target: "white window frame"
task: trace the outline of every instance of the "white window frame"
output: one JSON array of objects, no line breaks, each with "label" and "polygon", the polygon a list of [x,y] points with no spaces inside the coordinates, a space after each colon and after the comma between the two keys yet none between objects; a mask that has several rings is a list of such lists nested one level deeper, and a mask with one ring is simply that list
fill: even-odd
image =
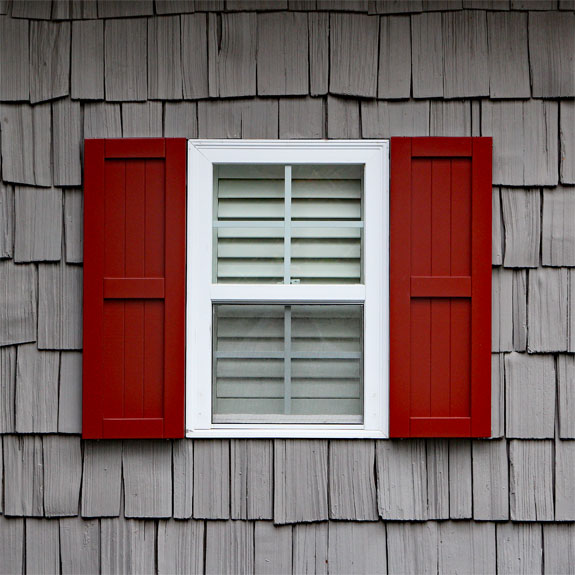
[{"label": "white window frame", "polygon": [[[236,140],[190,140],[188,144],[187,249],[186,437],[202,438],[387,438],[389,418],[389,140],[317,141],[298,140],[282,141]],[[364,333],[363,424],[250,423],[232,424],[212,423],[212,303],[233,303],[243,299],[260,303],[359,303],[364,305]],[[352,285],[274,285],[212,284],[213,202],[214,164],[365,164],[363,195],[364,230],[363,253],[364,284]]]}]

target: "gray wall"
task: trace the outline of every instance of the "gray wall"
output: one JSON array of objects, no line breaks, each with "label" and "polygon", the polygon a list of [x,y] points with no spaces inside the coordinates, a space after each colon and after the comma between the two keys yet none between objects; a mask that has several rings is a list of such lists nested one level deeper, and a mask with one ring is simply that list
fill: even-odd
[{"label": "gray wall", "polygon": [[[105,2],[0,0],[0,123],[1,130],[0,257],[0,573],[161,572],[349,573],[353,572],[488,573],[573,573],[575,569],[575,7],[573,0],[418,0],[378,2],[336,0]],[[166,136],[237,138],[382,138],[397,135],[494,136],[493,205],[493,440],[371,441],[81,441],[82,138],[99,137]]]}]

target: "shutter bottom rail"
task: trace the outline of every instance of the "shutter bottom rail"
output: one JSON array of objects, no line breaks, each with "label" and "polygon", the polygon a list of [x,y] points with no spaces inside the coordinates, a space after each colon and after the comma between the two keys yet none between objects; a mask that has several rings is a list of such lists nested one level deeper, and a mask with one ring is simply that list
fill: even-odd
[{"label": "shutter bottom rail", "polygon": [[410,427],[411,437],[471,437],[471,417],[410,417]]},{"label": "shutter bottom rail", "polygon": [[160,438],[164,436],[164,418],[103,418],[103,438],[107,439],[118,438],[128,439],[133,438]]}]

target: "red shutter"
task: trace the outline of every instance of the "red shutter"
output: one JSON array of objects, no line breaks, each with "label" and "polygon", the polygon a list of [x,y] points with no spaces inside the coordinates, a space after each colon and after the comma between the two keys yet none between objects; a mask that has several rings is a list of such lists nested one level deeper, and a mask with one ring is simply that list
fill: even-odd
[{"label": "red shutter", "polygon": [[84,265],[83,433],[84,438],[171,438],[184,436],[185,351],[185,275],[186,139],[127,139],[123,140],[86,140],[85,145]]},{"label": "red shutter", "polygon": [[491,138],[391,138],[390,254],[390,437],[490,437],[491,390],[490,367],[491,322]]}]

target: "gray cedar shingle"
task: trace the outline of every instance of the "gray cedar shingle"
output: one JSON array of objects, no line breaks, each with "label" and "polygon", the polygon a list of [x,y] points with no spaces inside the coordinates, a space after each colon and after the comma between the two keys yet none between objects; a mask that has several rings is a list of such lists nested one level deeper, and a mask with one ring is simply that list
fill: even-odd
[{"label": "gray cedar shingle", "polygon": [[43,438],[44,460],[44,508],[46,517],[69,516],[78,516],[82,466],[81,441],[79,437],[70,437],[50,435]]},{"label": "gray cedar shingle", "polygon": [[243,100],[237,100],[213,100],[211,101],[200,101],[198,104],[198,136],[201,138],[241,138]]},{"label": "gray cedar shingle", "polygon": [[209,93],[210,97],[225,97],[252,96],[256,94],[256,81],[257,23],[256,14],[252,13],[216,14],[210,13],[208,17],[208,47]]},{"label": "gray cedar shingle", "polygon": [[319,521],[328,519],[328,443],[321,440],[275,440],[274,445],[274,523],[279,524],[306,521]]},{"label": "gray cedar shingle", "polygon": [[57,521],[46,521],[42,519],[38,519],[28,518],[26,522],[25,545],[25,561],[27,573],[41,574],[48,573],[59,573],[60,569],[60,556],[59,525]]},{"label": "gray cedar shingle", "polygon": [[82,354],[79,352],[62,352],[60,362],[60,380],[59,385],[60,391],[58,417],[58,432],[79,434],[82,430]]},{"label": "gray cedar shingle", "polygon": [[503,440],[493,441],[477,440],[472,443],[473,481],[473,520],[507,520],[509,516],[509,487],[507,442]]},{"label": "gray cedar shingle", "polygon": [[43,509],[44,478],[43,469],[42,437],[38,436],[27,436],[5,435],[3,439],[4,473],[4,514],[8,516],[43,516]]},{"label": "gray cedar shingle", "polygon": [[492,351],[511,351],[513,347],[513,271],[502,268],[492,268]]},{"label": "gray cedar shingle", "polygon": [[510,0],[463,0],[463,8],[466,9],[491,10],[495,11],[510,10]]},{"label": "gray cedar shingle", "polygon": [[504,267],[537,267],[539,263],[541,228],[540,230],[541,214],[541,195],[539,190],[501,188],[502,210],[504,230],[505,246]]},{"label": "gray cedar shingle", "polygon": [[279,130],[280,138],[285,139],[294,139],[307,138],[311,139],[324,138],[325,122],[324,123],[325,107],[322,99],[304,98],[290,98],[280,100],[279,107]]},{"label": "gray cedar shingle", "polygon": [[505,432],[505,395],[504,362],[504,354],[492,354],[491,368],[492,386],[491,417],[491,423],[492,437],[503,437]]},{"label": "gray cedar shingle", "polygon": [[429,101],[379,102],[361,102],[362,138],[385,138],[395,136],[403,136],[408,137],[429,135]]},{"label": "gray cedar shingle", "polygon": [[489,95],[489,76],[486,13],[475,11],[461,11],[442,14],[444,68],[444,98],[475,97]]},{"label": "gray cedar shingle", "polygon": [[123,465],[123,481],[125,501],[125,516],[130,518],[167,517],[172,517],[172,447],[170,442],[146,439],[148,440],[133,440],[124,442],[122,459]]},{"label": "gray cedar shingle", "polygon": [[471,100],[471,135],[475,137],[477,136],[481,136],[481,100]]},{"label": "gray cedar shingle", "polygon": [[11,0],[0,0],[0,15],[8,14],[9,10],[11,7]]},{"label": "gray cedar shingle", "polygon": [[[367,15],[332,13],[330,17],[330,78],[329,89],[330,93],[372,98],[376,97],[377,87],[377,77],[379,18]],[[361,53],[361,58],[358,62],[357,55]]]},{"label": "gray cedar shingle", "polygon": [[166,102],[164,108],[164,137],[174,137],[197,138],[198,134],[197,115],[197,104],[194,102]]},{"label": "gray cedar shingle", "polygon": [[575,13],[561,13],[548,11],[541,13],[529,13],[529,59],[531,68],[532,88],[532,97],[575,97]]},{"label": "gray cedar shingle", "polygon": [[139,0],[121,1],[98,0],[98,18],[129,18],[135,16],[151,16],[153,13],[153,0]]},{"label": "gray cedar shingle", "polygon": [[530,89],[529,62],[527,32],[527,13],[487,12],[487,19],[489,54],[489,64],[490,94],[491,98],[530,98]]},{"label": "gray cedar shingle", "polygon": [[195,12],[195,4],[194,0],[154,0],[156,14],[175,14],[191,12]]},{"label": "gray cedar shingle", "polygon": [[436,136],[451,137],[458,136],[471,136],[471,106],[469,102],[449,101],[434,101],[430,101],[430,125],[429,136]]},{"label": "gray cedar shingle", "polygon": [[259,96],[282,95],[304,95],[309,92],[308,51],[308,21],[307,14],[292,12],[283,13],[266,13],[258,15],[257,28],[258,47],[257,52],[257,90]]},{"label": "gray cedar shingle", "polygon": [[23,572],[24,540],[24,519],[10,519],[0,515],[0,556],[2,559],[0,565],[1,572],[6,575],[19,574]]},{"label": "gray cedar shingle", "polygon": [[413,98],[443,97],[444,92],[443,83],[444,66],[443,59],[443,45],[442,16],[438,12],[411,16],[412,42],[412,70]]},{"label": "gray cedar shingle", "polygon": [[555,10],[557,7],[557,0],[511,0],[511,10]]},{"label": "gray cedar shingle", "polygon": [[156,573],[156,560],[155,556],[156,542],[156,525],[154,521],[134,520],[127,520],[122,517],[118,519],[102,519],[100,527],[100,567],[102,575],[109,575],[122,573],[147,574]]},{"label": "gray cedar shingle", "polygon": [[560,102],[560,158],[561,162],[560,167],[561,182],[565,184],[575,184],[575,100],[564,100]]},{"label": "gray cedar shingle", "polygon": [[16,352],[17,348],[14,346],[0,348],[0,433],[11,433],[15,431],[15,415],[14,411],[15,399],[16,365]]},{"label": "gray cedar shingle", "polygon": [[194,442],[194,462],[193,493],[194,497],[193,506],[193,517],[197,519],[228,519],[230,514],[230,452],[229,441],[215,440],[200,440]]},{"label": "gray cedar shingle", "polygon": [[183,575],[202,572],[204,563],[204,536],[205,524],[201,521],[159,521],[157,538],[158,570],[158,575]]},{"label": "gray cedar shingle", "polygon": [[37,282],[35,265],[16,265],[10,260],[0,261],[0,346],[35,341],[37,337],[36,326],[36,306]]},{"label": "gray cedar shingle", "polygon": [[317,6],[316,0],[288,0],[288,4],[289,10],[299,11],[298,10],[304,11],[308,11],[315,10]]},{"label": "gray cedar shingle", "polygon": [[374,441],[344,440],[329,442],[329,492],[330,518],[360,521],[368,520],[377,521],[378,515],[375,476],[375,446]]},{"label": "gray cedar shingle", "polygon": [[566,575],[575,575],[575,523],[568,524],[547,524],[543,526],[543,550],[545,565],[545,573],[562,573]]},{"label": "gray cedar shingle", "polygon": [[444,439],[431,439],[426,442],[427,487],[427,495],[428,519],[449,519],[449,447],[448,440]]},{"label": "gray cedar shingle", "polygon": [[195,0],[195,10],[198,12],[205,11],[203,12],[216,11],[223,11],[225,6],[224,0]]},{"label": "gray cedar shingle", "polygon": [[39,264],[39,293],[38,316],[38,348],[43,349],[82,349],[82,280],[83,276],[82,267],[62,264]]},{"label": "gray cedar shingle", "polygon": [[329,68],[329,14],[325,13],[316,13],[310,12],[308,15],[309,39],[309,58],[310,80],[310,93],[312,96],[323,95],[328,92]]},{"label": "gray cedar shingle", "polygon": [[468,440],[449,440],[449,497],[450,519],[466,519],[472,517],[472,463],[471,442]]},{"label": "gray cedar shingle", "polygon": [[327,137],[331,139],[337,139],[341,138],[348,139],[359,139],[360,135],[360,121],[359,102],[356,100],[339,98],[328,95],[327,106]]},{"label": "gray cedar shingle", "polygon": [[288,6],[287,0],[226,0],[226,9],[229,11],[253,11],[257,10],[261,11],[266,10],[285,10]]},{"label": "gray cedar shingle", "polygon": [[66,98],[52,104],[53,140],[53,177],[54,185],[61,186],[80,186],[82,182],[82,119],[80,103]]},{"label": "gray cedar shingle", "polygon": [[188,99],[204,98],[208,96],[208,53],[207,30],[207,18],[205,14],[181,15],[181,34],[183,91],[183,98]]},{"label": "gray cedar shingle", "polygon": [[370,13],[386,14],[393,13],[399,13],[420,12],[422,9],[422,0],[370,0],[369,5],[369,9]]},{"label": "gray cedar shingle", "polygon": [[575,274],[573,270],[569,270],[569,282],[570,286],[569,293],[569,313],[568,336],[568,341],[567,350],[570,352],[575,352]]},{"label": "gray cedar shingle", "polygon": [[100,538],[100,527],[98,519],[86,521],[79,518],[66,518],[59,521],[59,527],[61,562],[61,575],[91,575],[99,572]]},{"label": "gray cedar shingle", "polygon": [[94,100],[104,99],[104,22],[100,20],[89,20],[72,22],[71,67],[71,97],[75,99]]},{"label": "gray cedar shingle", "polygon": [[39,351],[34,343],[19,346],[17,354],[16,393],[15,404],[16,420],[16,431],[20,433],[49,433],[57,432],[58,426],[58,379],[60,359],[58,352],[47,352]]},{"label": "gray cedar shingle", "polygon": [[555,503],[556,510],[555,517],[555,521],[575,521],[575,482],[573,481],[575,469],[575,441],[569,440],[557,440],[555,443]]},{"label": "gray cedar shingle", "polygon": [[0,84],[0,101],[7,101],[28,100],[30,92],[29,64],[30,60],[29,45],[29,22],[25,20],[17,20],[7,17],[0,17],[0,76],[2,80]]},{"label": "gray cedar shingle", "polygon": [[542,573],[542,546],[541,525],[531,524],[502,523],[497,525],[497,573],[504,575],[510,575]]},{"label": "gray cedar shingle", "polygon": [[454,522],[450,521],[439,523],[439,529],[438,568],[440,573],[475,573],[479,574],[490,573],[495,573],[496,550],[495,531],[495,525],[491,523],[461,522]]},{"label": "gray cedar shingle", "polygon": [[436,575],[438,559],[438,522],[415,523],[411,522],[388,522],[386,526],[387,534],[387,553],[389,573],[401,573],[417,575]]},{"label": "gray cedar shingle", "polygon": [[437,11],[456,10],[460,10],[462,7],[462,0],[422,0],[422,11]]},{"label": "gray cedar shingle", "polygon": [[99,103],[87,103],[83,105],[84,119],[84,138],[118,138],[122,137],[121,107],[120,104]]},{"label": "gray cedar shingle", "polygon": [[537,441],[511,440],[510,445],[509,457],[510,465],[510,512],[512,521],[552,521],[554,517],[553,478],[553,440]]},{"label": "gray cedar shingle", "polygon": [[526,351],[527,345],[527,270],[513,270],[513,346],[515,351]]},{"label": "gray cedar shingle", "polygon": [[38,21],[30,21],[30,102],[34,103],[68,95],[70,83],[70,22],[61,23]]},{"label": "gray cedar shingle", "polygon": [[378,88],[378,97],[384,99],[409,98],[411,86],[411,33],[409,16],[390,16],[381,18],[379,45],[379,65]]},{"label": "gray cedar shingle", "polygon": [[317,0],[317,9],[320,10],[347,11],[354,11],[367,12],[368,8],[368,0]]},{"label": "gray cedar shingle", "polygon": [[554,358],[549,355],[533,355],[512,353],[505,356],[506,408],[506,437],[522,438],[552,438],[554,435],[556,383]]},{"label": "gray cedar shingle", "polygon": [[529,330],[528,351],[533,352],[554,352],[567,350],[568,328],[568,319],[567,315],[568,303],[568,270],[564,268],[558,269],[544,268],[529,271],[529,288],[528,321]]},{"label": "gray cedar shingle", "polygon": [[49,20],[51,16],[52,4],[52,0],[18,0],[12,3],[12,18],[40,19]]},{"label": "gray cedar shingle", "polygon": [[571,355],[559,355],[557,360],[558,380],[559,437],[563,439],[575,439],[575,356]]},{"label": "gray cedar shingle", "polygon": [[575,0],[559,0],[559,2],[558,6],[559,10],[575,10]]},{"label": "gray cedar shingle", "polygon": [[544,189],[543,194],[542,243],[542,264],[549,266],[575,266],[575,187],[566,187],[560,186],[552,190]]},{"label": "gray cedar shingle", "polygon": [[[2,451],[3,453],[3,443],[0,437],[0,493],[4,493],[3,485],[4,483],[3,460]],[[3,512],[3,500],[4,499],[0,498],[0,516]],[[0,350],[0,363],[2,360],[2,355]],[[2,367],[0,364],[0,370]],[[0,545],[1,547],[1,542]]]},{"label": "gray cedar shingle", "polygon": [[[147,99],[147,27],[145,19],[118,19],[105,22],[105,86],[106,100],[113,101],[142,101]],[[103,5],[113,5],[117,2],[105,2],[100,4],[99,8]]]},{"label": "gray cedar shingle", "polygon": [[84,450],[82,483],[81,512],[82,517],[101,517],[118,516],[120,512],[120,505],[122,458],[122,443],[116,440],[107,441],[83,441]]},{"label": "gray cedar shingle", "polygon": [[128,103],[122,104],[122,125],[124,138],[141,137],[161,137],[163,133],[162,118],[162,103],[155,101],[149,101],[140,103]]},{"label": "gray cedar shingle", "polygon": [[328,557],[328,522],[321,523],[299,524],[293,525],[293,573],[327,575]]},{"label": "gray cedar shingle", "polygon": [[62,191],[56,188],[44,189],[16,186],[15,191],[15,235],[14,260],[19,263],[37,261],[57,261],[61,259],[62,234]]},{"label": "gray cedar shingle", "polygon": [[0,259],[9,258],[13,257],[14,237],[14,226],[15,214],[14,195],[13,188],[0,182]]},{"label": "gray cedar shingle", "polygon": [[273,523],[265,521],[259,521],[255,523],[254,538],[254,573],[257,575],[283,575],[287,573],[292,573],[292,526],[275,526]]},{"label": "gray cedar shingle", "polygon": [[234,575],[240,573],[254,573],[254,526],[253,522],[237,521],[206,521],[205,568],[206,575]]},{"label": "gray cedar shingle", "polygon": [[185,440],[177,440],[173,442],[173,507],[173,516],[178,519],[189,519],[192,515],[193,489],[193,447],[194,441]]},{"label": "gray cedar shingle", "polygon": [[175,100],[182,99],[183,89],[180,32],[180,16],[167,16],[148,19],[148,37],[147,41],[148,51],[148,99]]},{"label": "gray cedar shingle", "polygon": [[31,106],[24,104],[4,104],[0,106],[0,119],[2,166],[2,177],[4,181],[39,186],[48,186],[52,185],[51,156],[51,107],[50,103]]},{"label": "gray cedar shingle", "polygon": [[82,190],[74,189],[70,189],[63,192],[64,198],[64,225],[66,260],[67,263],[83,263],[83,195]]},{"label": "gray cedar shingle", "polygon": [[482,104],[482,136],[493,136],[493,184],[520,186],[556,185],[558,178],[558,102],[531,100],[525,102],[513,101],[492,102],[485,100]]},{"label": "gray cedar shingle", "polygon": [[330,573],[360,574],[369,573],[382,573],[386,572],[387,557],[385,541],[387,536],[384,522],[370,523],[346,522],[330,522],[328,528],[328,561]]},{"label": "gray cedar shingle", "polygon": [[401,520],[422,520],[427,518],[427,470],[426,465],[425,442],[421,440],[395,441],[376,441],[376,461],[379,515],[384,519]]},{"label": "gray cedar shingle", "polygon": [[[97,18],[97,0],[70,0],[67,17],[68,17],[74,20],[79,19],[93,19]],[[61,5],[66,3],[58,2],[53,2],[53,8],[52,19],[58,19],[58,14],[60,11],[64,12]],[[62,17],[64,17],[63,13]]]},{"label": "gray cedar shingle", "polygon": [[500,191],[498,187],[493,187],[492,202],[492,265],[503,265],[503,236],[502,211],[500,197]]},{"label": "gray cedar shingle", "polygon": [[273,442],[269,440],[233,440],[230,447],[231,503],[231,519],[273,519]]},{"label": "gray cedar shingle", "polygon": [[242,138],[251,139],[273,139],[278,138],[279,132],[279,105],[278,100],[266,98],[268,99],[250,99],[243,102],[241,117],[241,132]]}]

